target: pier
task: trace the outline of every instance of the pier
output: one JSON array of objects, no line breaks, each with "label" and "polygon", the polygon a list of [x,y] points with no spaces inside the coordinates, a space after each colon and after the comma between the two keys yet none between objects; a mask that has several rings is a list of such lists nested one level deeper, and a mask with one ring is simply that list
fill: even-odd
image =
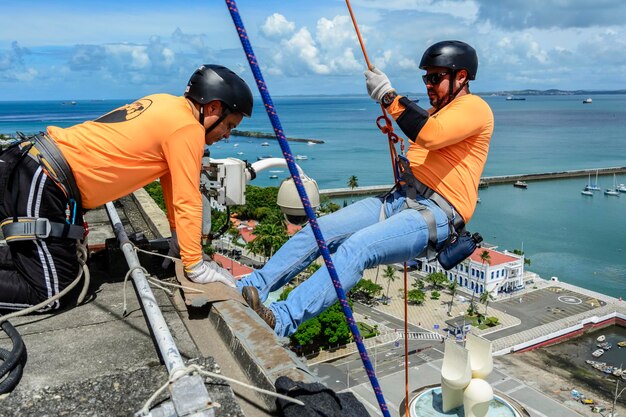
[{"label": "pier", "polygon": [[[560,179],[564,178],[585,177],[596,174],[601,175],[621,174],[626,173],[626,167],[607,167],[605,168],[600,168],[577,170],[556,171],[544,173],[522,174],[517,174],[502,176],[482,177],[481,182],[484,186],[506,184],[513,184],[517,181],[534,181]],[[352,196],[373,195],[386,192],[393,186],[389,184],[387,185],[380,185],[351,188],[337,188],[320,190],[320,194],[331,198],[336,197]]]}]

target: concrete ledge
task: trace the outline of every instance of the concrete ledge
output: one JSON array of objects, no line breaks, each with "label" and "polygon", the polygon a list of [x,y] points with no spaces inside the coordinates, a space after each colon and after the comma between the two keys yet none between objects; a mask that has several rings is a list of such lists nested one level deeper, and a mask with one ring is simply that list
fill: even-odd
[{"label": "concrete ledge", "polygon": [[132,197],[135,201],[143,218],[155,234],[162,237],[169,237],[171,234],[169,224],[167,217],[163,211],[150,196],[145,189],[141,188],[132,194]]},{"label": "concrete ledge", "polygon": [[[229,300],[213,304],[209,318],[225,342],[231,349],[235,357],[239,358],[239,365],[247,376],[259,386],[269,390],[275,390],[274,385],[277,378],[281,376],[287,376],[293,380],[307,382],[321,382],[309,370],[305,364],[292,352],[282,346],[282,342],[268,326],[249,308],[234,300]],[[274,406],[275,398],[264,396],[267,404],[272,407]]]},{"label": "concrete ledge", "polygon": [[[305,364],[292,352],[283,346],[284,340],[279,339],[271,329],[249,308],[234,300],[228,300],[213,303],[208,318],[224,342],[230,349],[239,366],[253,384],[269,390],[275,390],[274,383],[279,376],[287,376],[296,381],[311,382],[320,382],[309,370]],[[152,232],[165,236],[170,236],[169,225],[166,215],[156,204],[144,189],[140,189],[132,195],[148,225],[154,228]],[[267,405],[272,408],[275,406],[275,398],[263,395]],[[185,306],[178,306],[181,312],[188,308]]]}]

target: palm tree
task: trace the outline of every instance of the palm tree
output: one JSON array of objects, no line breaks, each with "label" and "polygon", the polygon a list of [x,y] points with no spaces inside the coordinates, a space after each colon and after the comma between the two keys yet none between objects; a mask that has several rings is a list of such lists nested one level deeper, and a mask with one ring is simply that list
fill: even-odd
[{"label": "palm tree", "polygon": [[390,284],[396,280],[397,278],[395,273],[396,271],[394,267],[390,265],[387,265],[386,269],[384,271],[383,278],[387,280],[388,282],[387,294],[387,298],[389,298],[389,292]]},{"label": "palm tree", "polygon": [[287,241],[288,237],[283,224],[277,223],[270,223],[264,222],[257,225],[254,230],[255,237],[249,244],[250,250],[262,254],[268,258],[272,256],[275,250],[282,246]]},{"label": "palm tree", "polygon": [[480,298],[480,302],[485,304],[485,317],[487,317],[488,305],[491,298],[491,294],[489,290],[488,292],[487,290],[482,293]]},{"label": "palm tree", "polygon": [[451,281],[448,286],[448,290],[450,291],[451,296],[451,300],[449,304],[448,315],[449,316],[451,316],[451,312],[453,304],[454,298],[458,285],[459,284],[455,281]]},{"label": "palm tree", "polygon": [[[485,265],[490,263],[491,258],[490,257],[489,251],[485,250],[483,250],[480,255],[481,262],[483,267],[483,273],[486,278],[486,270]],[[477,312],[476,307],[474,304],[475,293],[478,286],[477,282],[472,291],[472,295],[470,303],[470,308],[473,312]]]},{"label": "palm tree", "polygon": [[[350,189],[353,190],[358,187],[358,179],[356,176],[352,175],[348,180],[347,184]],[[351,198],[352,200],[352,196],[351,194]]]}]

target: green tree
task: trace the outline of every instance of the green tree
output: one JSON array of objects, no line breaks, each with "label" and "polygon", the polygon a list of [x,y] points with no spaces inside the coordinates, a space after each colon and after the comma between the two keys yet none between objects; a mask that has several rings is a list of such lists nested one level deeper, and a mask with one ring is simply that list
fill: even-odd
[{"label": "green tree", "polygon": [[[353,191],[354,189],[358,187],[358,179],[356,176],[352,175],[348,180],[347,184],[349,188]],[[351,195],[351,200],[353,197],[353,195]]]},{"label": "green tree", "polygon": [[431,284],[434,289],[439,289],[444,287],[444,285],[448,280],[447,278],[443,272],[435,272],[427,275],[426,280]]},{"label": "green tree", "polygon": [[448,289],[451,295],[451,299],[449,305],[448,312],[448,316],[451,316],[452,306],[453,308],[454,297],[456,292],[458,288],[458,283],[455,281],[449,282]]},{"label": "green tree", "polygon": [[320,339],[320,335],[322,334],[322,325],[318,318],[314,317],[301,324],[298,329],[296,333],[291,336],[292,343],[302,346],[304,348],[310,347],[316,344]]},{"label": "green tree", "polygon": [[423,303],[425,299],[425,292],[419,289],[413,289],[409,291],[408,291],[407,295],[408,297],[407,301],[411,303],[417,304],[421,304]]},{"label": "green tree", "polygon": [[[515,249],[511,252],[517,255],[524,256],[524,251],[517,249]],[[530,266],[531,264],[531,259],[527,257],[524,257],[524,264]]]},{"label": "green tree", "polygon": [[485,311],[484,315],[487,316],[488,307],[489,301],[492,299],[490,291],[485,290],[481,295],[480,300],[481,303],[485,304]]},{"label": "green tree", "polygon": [[350,291],[351,298],[357,301],[372,302],[375,298],[379,296],[383,288],[379,285],[367,279],[361,279]]},{"label": "green tree", "polygon": [[254,232],[255,237],[247,246],[251,252],[263,255],[267,258],[271,257],[275,251],[283,245],[288,239],[288,237],[284,225],[281,223],[276,223],[262,222],[255,227]]},{"label": "green tree", "polygon": [[352,175],[348,180],[348,182],[347,184],[350,189],[353,190],[359,186],[358,182],[358,178],[356,176]]},{"label": "green tree", "polygon": [[294,288],[292,287],[287,287],[285,288],[284,288],[279,297],[278,301],[282,301],[286,300],[289,294]]},{"label": "green tree", "polygon": [[432,291],[431,294],[431,299],[436,300],[438,300],[440,296],[440,293],[437,291]]},{"label": "green tree", "polygon": [[[317,317],[304,322],[291,337],[292,344],[297,344],[310,350],[320,347],[327,347],[345,344],[351,341],[351,333],[344,316],[342,308],[338,301]],[[352,302],[348,300],[350,307],[352,307]]]},{"label": "green tree", "polygon": [[332,213],[340,209],[341,207],[337,204],[332,201],[329,196],[323,195],[325,196],[320,196],[320,205],[318,209],[318,212],[323,215],[323,214],[327,214]]},{"label": "green tree", "polygon": [[[260,208],[269,208],[272,215],[271,217],[282,218],[282,214],[276,203],[278,192],[278,187],[259,187],[251,185],[246,185],[246,204],[241,206],[233,206],[231,209],[232,212],[237,214],[240,219],[252,219],[259,220],[266,219],[271,214],[266,210],[256,211]],[[262,219],[256,216],[263,216]]]},{"label": "green tree", "polygon": [[166,213],[166,208],[165,204],[161,185],[159,181],[154,181],[143,187],[146,191],[159,207]]},{"label": "green tree", "polygon": [[383,278],[387,280],[387,298],[389,298],[389,294],[390,284],[396,280],[396,271],[394,267],[390,265],[387,265],[386,269],[385,269],[383,274]]}]

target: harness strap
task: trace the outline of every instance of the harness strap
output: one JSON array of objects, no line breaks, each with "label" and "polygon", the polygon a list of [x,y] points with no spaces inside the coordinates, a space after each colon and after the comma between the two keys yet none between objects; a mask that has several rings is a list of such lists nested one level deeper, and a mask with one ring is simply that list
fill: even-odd
[{"label": "harness strap", "polygon": [[438,244],[436,220],[433,213],[428,206],[418,203],[414,198],[407,198],[405,201],[407,208],[416,210],[420,213],[427,225],[428,229],[428,243],[425,256],[430,260],[434,259],[437,254],[437,248]]},{"label": "harness strap", "polygon": [[85,230],[83,226],[65,223],[51,222],[46,218],[24,217],[18,217],[16,221],[14,218],[8,218],[4,220],[0,224],[4,237],[7,242],[16,241],[42,239],[50,237],[67,238],[67,239],[80,240],[84,238]]},{"label": "harness strap", "polygon": [[441,208],[448,218],[452,227],[458,232],[462,230],[465,226],[464,221],[453,206],[441,195],[420,181],[414,176],[407,158],[399,155],[398,160],[401,167],[401,179],[405,182],[406,186],[407,197],[414,200],[418,194],[426,198],[431,200]]},{"label": "harness strap", "polygon": [[44,132],[40,132],[39,134],[28,137],[21,135],[22,140],[31,142],[34,145],[28,150],[29,155],[38,162],[45,168],[49,175],[63,191],[69,200],[75,202],[78,207],[82,207],[81,195],[76,183],[70,167],[59,148],[57,146],[52,138]]}]

